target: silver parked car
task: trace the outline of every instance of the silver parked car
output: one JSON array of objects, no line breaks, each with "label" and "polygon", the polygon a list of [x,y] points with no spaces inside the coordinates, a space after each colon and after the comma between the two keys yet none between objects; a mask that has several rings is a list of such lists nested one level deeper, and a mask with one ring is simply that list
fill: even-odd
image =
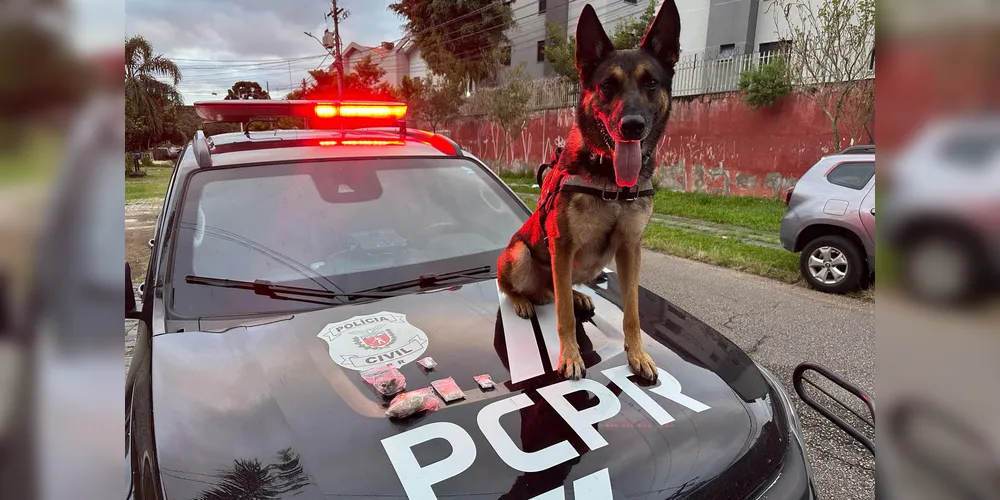
[{"label": "silver parked car", "polygon": [[885,218],[881,235],[898,257],[900,282],[910,295],[924,302],[942,304],[960,304],[987,297],[996,291],[1000,276],[1000,117],[993,115],[979,116],[959,116],[938,121],[923,128],[892,162],[894,166],[885,195]]},{"label": "silver parked car", "polygon": [[867,285],[875,271],[875,163],[874,146],[854,146],[835,155],[823,157],[807,171],[795,185],[786,191],[784,201],[789,206],[781,222],[780,239],[783,247],[792,252],[800,252],[800,272],[812,288],[831,293],[845,293]]}]

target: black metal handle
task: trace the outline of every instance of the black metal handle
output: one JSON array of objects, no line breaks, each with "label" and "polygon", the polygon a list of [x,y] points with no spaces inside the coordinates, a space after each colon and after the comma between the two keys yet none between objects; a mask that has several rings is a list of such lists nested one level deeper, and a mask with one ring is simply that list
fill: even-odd
[{"label": "black metal handle", "polygon": [[856,428],[806,394],[803,389],[804,373],[811,370],[818,373],[865,402],[874,423],[875,415],[873,399],[863,390],[821,365],[815,363],[805,362],[798,365],[793,372],[793,386],[798,396],[808,405],[853,437],[868,449],[875,456],[874,442]]},{"label": "black metal handle", "polygon": [[875,208],[873,208],[875,207],[871,208],[870,212],[872,216],[875,216]]}]

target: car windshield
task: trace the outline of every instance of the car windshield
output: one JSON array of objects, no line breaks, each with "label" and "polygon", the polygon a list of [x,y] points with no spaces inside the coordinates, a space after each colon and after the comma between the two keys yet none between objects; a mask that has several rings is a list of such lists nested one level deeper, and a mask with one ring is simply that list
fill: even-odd
[{"label": "car windshield", "polygon": [[495,266],[496,258],[529,214],[480,165],[462,158],[399,158],[316,161],[209,169],[192,174],[184,195],[172,262],[169,307],[173,316],[187,318],[262,313],[317,307],[313,304],[272,299],[249,290],[221,288],[184,282],[187,275],[245,281],[264,280],[277,284],[343,292],[357,291],[413,279],[423,275],[458,271],[478,266]]}]

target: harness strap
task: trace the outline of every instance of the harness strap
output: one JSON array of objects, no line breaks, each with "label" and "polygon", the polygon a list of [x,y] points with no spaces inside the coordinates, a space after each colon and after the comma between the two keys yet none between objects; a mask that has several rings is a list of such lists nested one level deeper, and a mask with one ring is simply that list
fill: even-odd
[{"label": "harness strap", "polygon": [[561,192],[567,192],[588,194],[599,197],[605,201],[634,201],[641,197],[645,197],[654,196],[655,192],[654,189],[650,189],[635,191],[627,187],[620,190],[608,191],[596,188],[570,184],[565,184],[558,190]]}]

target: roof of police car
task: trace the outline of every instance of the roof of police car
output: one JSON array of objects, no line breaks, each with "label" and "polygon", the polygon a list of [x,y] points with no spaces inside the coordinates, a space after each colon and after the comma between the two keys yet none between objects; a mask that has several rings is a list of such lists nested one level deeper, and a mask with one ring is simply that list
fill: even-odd
[{"label": "roof of police car", "polygon": [[[401,136],[398,128],[375,128],[339,131],[306,129],[301,130],[251,131],[249,137],[241,131],[210,136],[212,146],[211,153],[213,166],[228,166],[252,163],[327,158],[333,159],[342,158],[399,157],[416,156],[448,156],[446,153],[429,143],[433,134],[411,130],[409,135]],[[321,145],[322,140],[377,140],[392,141],[392,145]]]}]

